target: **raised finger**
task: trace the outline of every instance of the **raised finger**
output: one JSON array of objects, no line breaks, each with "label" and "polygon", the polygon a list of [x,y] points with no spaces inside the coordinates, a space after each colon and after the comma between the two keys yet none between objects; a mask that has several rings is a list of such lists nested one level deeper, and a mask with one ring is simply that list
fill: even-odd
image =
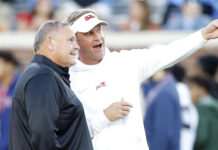
[{"label": "raised finger", "polygon": [[122,106],[134,107],[132,105],[132,104],[129,103],[125,101],[123,103],[122,101]]}]

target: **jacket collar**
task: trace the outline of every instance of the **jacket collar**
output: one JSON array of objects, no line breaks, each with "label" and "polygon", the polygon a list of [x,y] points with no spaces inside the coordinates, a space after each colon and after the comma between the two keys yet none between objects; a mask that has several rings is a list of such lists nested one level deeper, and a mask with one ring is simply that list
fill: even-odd
[{"label": "jacket collar", "polygon": [[35,62],[39,63],[44,64],[50,67],[59,74],[60,74],[60,75],[64,80],[66,82],[69,84],[69,68],[67,67],[63,67],[55,63],[46,57],[42,55],[36,54],[35,54],[33,59],[32,62]]}]

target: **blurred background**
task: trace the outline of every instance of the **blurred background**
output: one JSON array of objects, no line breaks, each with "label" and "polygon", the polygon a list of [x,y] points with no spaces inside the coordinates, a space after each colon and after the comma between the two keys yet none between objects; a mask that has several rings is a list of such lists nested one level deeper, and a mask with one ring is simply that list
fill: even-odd
[{"label": "blurred background", "polygon": [[[70,13],[76,9],[81,8],[92,8],[96,11],[100,18],[109,22],[109,26],[105,28],[106,45],[113,51],[120,51],[121,49],[130,50],[133,48],[146,48],[163,45],[186,36],[204,27],[211,21],[218,18],[218,0],[0,0],[0,129],[0,150],[7,150],[7,133],[9,116],[5,110],[10,107],[10,101],[4,99],[11,99],[13,93],[9,93],[11,87],[13,91],[13,83],[33,57],[33,52],[32,47],[35,33],[41,23],[52,19],[65,20]],[[178,108],[175,108],[178,112],[176,128],[180,131],[177,136],[171,139],[177,139],[177,143],[181,150],[189,150],[194,149],[201,150],[198,146],[198,128],[201,121],[202,112],[198,110],[199,101],[207,96],[212,96],[211,106],[213,111],[212,113],[215,117],[206,122],[211,125],[206,139],[218,139],[218,131],[217,127],[218,111],[217,103],[218,93],[217,82],[218,84],[218,40],[211,40],[195,54],[181,62],[175,67],[156,74],[150,79],[142,84],[141,96],[142,98],[142,108],[145,122],[145,126],[148,133],[147,138],[151,139],[154,137],[149,137],[152,132],[147,124],[146,119],[150,122],[149,117],[153,112],[148,111],[150,106],[155,107],[160,105],[166,113],[165,116],[156,115],[158,117],[170,119],[168,114],[177,113],[165,111],[169,109],[169,105],[165,106],[156,100],[149,99],[149,92],[153,90],[158,94],[165,87],[156,86],[165,80],[170,81],[168,74],[176,80],[175,84],[179,97],[177,95]],[[217,142],[212,142],[212,148],[203,147],[204,150],[218,150]],[[186,93],[181,88],[181,84],[176,83],[184,83]],[[162,137],[161,141],[167,142],[167,138]],[[150,144],[149,146],[151,150],[155,150]],[[160,96],[163,100],[166,94]],[[6,67],[8,63],[12,67]],[[150,105],[156,101],[155,105]],[[212,133],[217,133],[211,137]],[[168,146],[167,150],[171,150]]]},{"label": "blurred background", "polygon": [[[42,22],[52,19],[64,20],[74,9],[86,7],[95,9],[99,17],[109,22],[109,26],[105,30],[107,46],[112,50],[128,49],[135,48],[142,48],[157,44],[166,44],[170,42],[181,38],[191,33],[204,27],[212,20],[218,18],[218,4],[217,0],[0,0],[0,50],[8,50],[15,54],[19,60],[22,68],[31,60],[33,54],[32,49],[34,34]],[[204,47],[204,48],[189,59],[183,62],[190,72],[191,65],[196,58],[204,53],[211,53],[217,56],[218,52],[216,50],[217,46],[217,42],[211,42]]]}]

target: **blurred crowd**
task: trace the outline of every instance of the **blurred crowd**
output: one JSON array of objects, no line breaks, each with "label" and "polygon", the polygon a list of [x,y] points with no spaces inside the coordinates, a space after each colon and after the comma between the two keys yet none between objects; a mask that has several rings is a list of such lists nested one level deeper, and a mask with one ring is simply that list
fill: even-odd
[{"label": "blurred crowd", "polygon": [[154,30],[196,30],[201,28],[208,24],[212,20],[218,17],[218,5],[217,0],[0,0],[0,31],[15,30],[19,31],[23,31],[36,30],[42,22],[47,20],[54,19],[62,20],[66,18],[72,11],[78,8],[86,7],[95,9],[97,13],[103,19],[110,22],[109,30],[122,31]]},{"label": "blurred crowd", "polygon": [[[148,143],[151,150],[218,150],[218,68],[218,57],[214,55],[202,55],[196,62],[192,76],[186,76],[186,66],[178,65],[163,71],[158,72],[142,85],[143,96],[145,105],[142,109],[145,111],[144,122]],[[94,8],[99,16],[110,23],[108,29],[115,31],[129,31],[152,30],[185,30],[190,31],[197,30],[205,26],[212,20],[218,18],[218,4],[217,0],[0,0],[0,32],[7,31],[36,31],[41,24],[47,20],[55,19],[64,20],[73,10],[84,7]],[[9,51],[0,51],[0,150],[7,150],[9,130],[9,126],[11,103],[14,87],[20,72],[19,67],[19,63]]]},{"label": "blurred crowd", "polygon": [[145,106],[144,124],[148,143],[150,150],[218,150],[218,144],[217,142],[218,134],[218,82],[217,78],[218,74],[218,57],[210,54],[208,54],[200,57],[193,66],[194,72],[191,76],[187,76],[185,67],[179,64],[165,70],[158,72],[142,85],[142,89],[144,98]]},{"label": "blurred crowd", "polygon": [[20,73],[19,69],[19,63],[13,55],[8,51],[0,51],[0,150],[8,150],[9,135],[10,121],[10,115],[12,100],[12,98],[15,86]]}]

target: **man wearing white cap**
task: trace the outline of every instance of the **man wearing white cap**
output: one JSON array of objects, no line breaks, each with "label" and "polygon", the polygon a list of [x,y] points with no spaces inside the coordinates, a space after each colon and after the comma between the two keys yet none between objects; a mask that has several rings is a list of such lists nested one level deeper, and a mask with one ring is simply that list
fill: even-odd
[{"label": "man wearing white cap", "polygon": [[214,38],[218,38],[218,20],[211,23],[205,28],[185,38],[167,45],[161,48],[153,48],[152,50],[142,49],[128,51],[122,50],[119,52],[111,52],[105,45],[104,36],[101,27],[103,25],[107,25],[106,21],[99,20],[95,13],[91,10],[87,9],[80,9],[73,12],[68,18],[68,22],[72,25],[71,27],[77,37],[78,43],[80,47],[78,58],[76,65],[70,68],[70,72],[71,88],[83,103],[88,124],[93,144],[95,150],[148,150],[140,108],[139,93],[140,84],[156,72],[172,65],[196,51],[208,40]]}]

